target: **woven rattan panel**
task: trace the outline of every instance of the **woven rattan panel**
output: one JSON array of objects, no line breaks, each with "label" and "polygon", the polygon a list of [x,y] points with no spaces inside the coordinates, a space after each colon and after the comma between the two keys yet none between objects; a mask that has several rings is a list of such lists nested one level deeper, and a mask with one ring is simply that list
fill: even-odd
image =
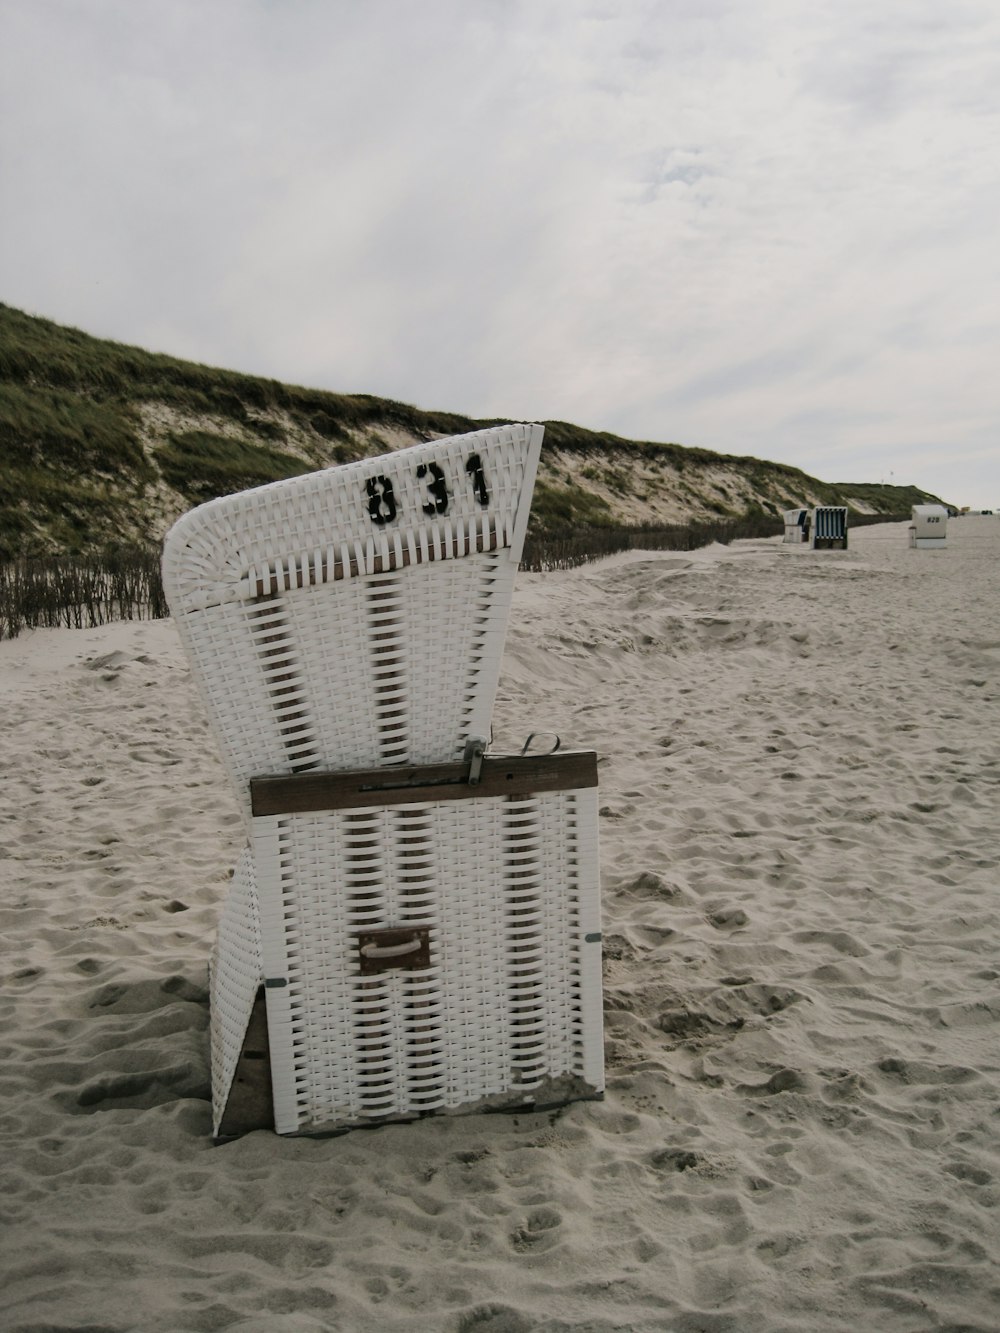
[{"label": "woven rattan panel", "polygon": [[234,791],[248,820],[247,784],[254,775],[454,759],[471,735],[488,733],[514,579],[525,529],[541,437],[541,427],[509,426],[438,441],[211,501],[183,517],[167,537],[164,558],[164,586],[216,733]]},{"label": "woven rattan panel", "polygon": [[[277,1131],[320,1132],[437,1112],[449,1113],[594,1096],[603,1088],[596,788],[576,791],[256,818],[254,828]],[[361,945],[365,932],[424,931],[428,945],[423,965],[366,973]]]},{"label": "woven rattan panel", "polygon": [[[488,737],[514,578],[524,536],[543,431],[518,424],[432,442],[212,501],[181,518],[164,543],[164,587],[253,842],[237,868],[220,924],[212,968],[213,1127],[219,1135],[242,1056],[260,1055],[246,1044],[259,986],[267,981],[267,1032],[277,1128],[302,1133],[427,1113],[592,1095],[601,1088],[601,1021],[595,795],[591,788],[471,800],[252,818],[249,783],[258,778],[456,763],[472,737]],[[379,931],[417,929],[421,954],[412,967],[361,962],[357,933],[366,928],[379,935],[363,947],[393,951]]]}]

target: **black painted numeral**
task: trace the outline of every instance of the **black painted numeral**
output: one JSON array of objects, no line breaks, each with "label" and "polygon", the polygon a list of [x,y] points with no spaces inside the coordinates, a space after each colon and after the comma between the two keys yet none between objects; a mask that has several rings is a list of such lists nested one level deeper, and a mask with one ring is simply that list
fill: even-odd
[{"label": "black painted numeral", "polygon": [[[424,482],[426,499],[421,507],[426,515],[445,515],[449,510],[450,498],[445,473],[438,464],[432,462],[417,466],[416,477]],[[373,522],[381,526],[396,520],[398,509],[392,481],[384,474],[367,479],[365,486],[368,499],[368,512]],[[479,454],[474,452],[466,461],[465,469],[471,478],[476,498],[481,506],[486,507],[490,502],[490,493],[483,464]]]},{"label": "black painted numeral", "polygon": [[395,519],[397,511],[393,488],[390,479],[383,475],[369,478],[366,483],[366,489],[369,499],[368,509],[373,522],[380,525],[387,524]]},{"label": "black painted numeral", "polygon": [[479,454],[475,453],[468,458],[466,465],[466,470],[473,478],[474,489],[479,503],[483,506],[487,506],[490,501],[490,497],[483,466]]},{"label": "black painted numeral", "polygon": [[424,503],[422,507],[425,514],[447,514],[449,499],[444,471],[435,463],[425,464],[421,464],[416,471],[417,478],[423,479],[429,472],[432,479],[427,482],[427,491],[431,499],[428,503]]}]

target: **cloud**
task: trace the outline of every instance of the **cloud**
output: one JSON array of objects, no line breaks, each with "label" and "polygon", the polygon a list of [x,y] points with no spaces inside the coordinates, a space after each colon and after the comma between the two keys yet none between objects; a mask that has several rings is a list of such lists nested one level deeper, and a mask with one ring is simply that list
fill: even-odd
[{"label": "cloud", "polygon": [[110,337],[298,382],[373,393],[484,416],[559,417],[597,428],[771,457],[832,478],[841,458],[878,475],[916,468],[927,488],[1000,489],[1000,466],[984,447],[998,421],[995,217],[999,216],[1000,16],[989,0],[888,0],[876,10],[856,0],[818,10],[779,0],[749,6],[734,0],[618,0],[583,5],[567,0],[369,0],[221,0],[137,6],[133,0],[7,0],[0,15],[0,186],[0,299]]}]

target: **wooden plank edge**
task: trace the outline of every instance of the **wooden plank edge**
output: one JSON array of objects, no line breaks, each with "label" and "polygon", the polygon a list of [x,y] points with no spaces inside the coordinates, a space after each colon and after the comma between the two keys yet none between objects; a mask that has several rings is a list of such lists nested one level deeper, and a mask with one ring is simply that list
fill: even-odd
[{"label": "wooden plank edge", "polygon": [[256,777],[250,783],[252,813],[255,817],[273,815],[439,802],[503,796],[528,796],[538,793],[596,787],[598,783],[596,751],[579,751],[540,756],[485,756],[479,783],[468,783],[468,766],[462,763],[390,767],[339,772]]}]

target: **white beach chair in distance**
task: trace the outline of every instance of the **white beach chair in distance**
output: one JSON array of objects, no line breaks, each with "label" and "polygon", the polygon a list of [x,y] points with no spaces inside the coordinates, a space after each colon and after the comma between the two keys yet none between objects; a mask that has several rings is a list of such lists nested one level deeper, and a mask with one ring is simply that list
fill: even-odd
[{"label": "white beach chair in distance", "polygon": [[783,513],[784,534],[782,541],[786,544],[803,545],[809,541],[810,513],[808,509],[799,507]]},{"label": "white beach chair in distance", "polygon": [[947,529],[948,511],[945,506],[933,504],[919,504],[911,507],[911,523],[908,530],[910,547],[916,549],[947,549]]},{"label": "white beach chair in distance", "polygon": [[510,425],[427,443],[210,501],[184,516],[166,537],[163,566],[165,590],[247,825],[248,836],[220,922],[211,971],[214,1136],[219,1140],[263,1125],[259,1100],[269,1092],[278,1133],[319,1133],[429,1114],[549,1104],[601,1095],[603,1079],[595,755],[590,752],[510,759],[485,753],[509,610],[543,433],[540,426]]}]

